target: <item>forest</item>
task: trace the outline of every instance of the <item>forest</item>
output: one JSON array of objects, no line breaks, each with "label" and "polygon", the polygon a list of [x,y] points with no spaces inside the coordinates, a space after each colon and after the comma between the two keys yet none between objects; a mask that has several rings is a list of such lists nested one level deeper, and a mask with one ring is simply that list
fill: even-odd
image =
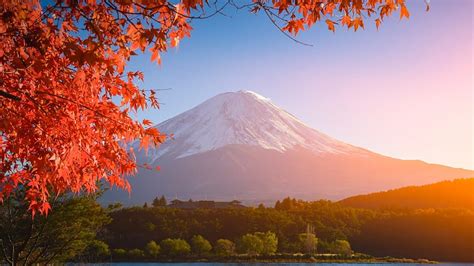
[{"label": "forest", "polygon": [[353,207],[374,209],[387,208],[408,208],[412,209],[421,208],[464,208],[474,210],[473,198],[474,186],[474,178],[466,178],[440,182],[421,186],[413,186],[394,189],[388,191],[350,197],[341,201],[342,204]]},{"label": "forest", "polygon": [[186,210],[163,207],[140,207],[124,208],[111,212],[112,221],[99,236],[112,249],[123,249],[127,250],[144,249],[150,241],[159,241],[165,239],[179,239],[191,241],[197,234],[212,243],[224,240],[239,244],[243,236],[257,232],[272,232],[278,240],[275,252],[288,253],[307,253],[302,240],[302,234],[314,234],[316,253],[332,253],[342,245],[335,244],[344,241],[353,251],[377,256],[391,256],[401,258],[422,258],[440,261],[473,261],[474,248],[472,244],[474,240],[472,229],[474,225],[474,211],[466,209],[396,209],[374,210],[353,208],[325,200],[310,202],[287,198],[271,208],[264,207],[237,209],[198,209]]},{"label": "forest", "polygon": [[[2,251],[0,255],[5,262],[42,263],[73,261],[83,262],[138,261],[194,261],[198,260],[229,261],[260,258],[289,260],[296,259],[365,259],[390,257],[404,259],[423,259],[439,261],[474,262],[474,240],[474,210],[463,207],[462,200],[448,208],[419,208],[415,203],[412,207],[358,208],[345,205],[346,201],[332,202],[327,200],[305,201],[288,197],[278,201],[273,206],[267,207],[261,204],[256,207],[234,204],[224,207],[215,207],[211,204],[194,204],[183,205],[169,204],[163,196],[141,206],[125,207],[118,203],[105,207],[96,202],[100,196],[63,196],[55,199],[53,203],[55,210],[47,216],[41,216],[31,219],[27,203],[23,201],[26,191],[20,189],[1,206],[0,235]],[[408,197],[412,194],[434,186],[438,188],[431,193],[442,193],[443,189],[452,189],[452,184],[467,184],[472,178],[412,188],[400,198]],[[383,201],[383,195],[391,191],[376,194],[379,201]],[[175,206],[198,206],[191,208],[183,208]]]}]

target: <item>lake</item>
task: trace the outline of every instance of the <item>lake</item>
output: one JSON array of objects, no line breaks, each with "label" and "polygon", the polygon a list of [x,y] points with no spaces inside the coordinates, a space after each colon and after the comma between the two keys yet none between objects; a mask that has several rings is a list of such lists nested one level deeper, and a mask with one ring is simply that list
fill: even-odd
[{"label": "lake", "polygon": [[[356,265],[360,266],[367,265],[371,266],[376,265],[380,265],[391,264],[391,266],[411,266],[416,265],[425,266],[430,264],[405,263],[373,263],[369,264],[363,263],[114,263],[111,265],[124,266],[148,266],[152,265],[167,266],[211,266],[234,265],[236,266],[245,265],[259,265],[292,266],[297,266],[320,265],[326,265],[330,266],[339,265]],[[439,263],[435,265],[447,265],[466,266],[470,266],[474,265],[474,264],[470,263]]]}]

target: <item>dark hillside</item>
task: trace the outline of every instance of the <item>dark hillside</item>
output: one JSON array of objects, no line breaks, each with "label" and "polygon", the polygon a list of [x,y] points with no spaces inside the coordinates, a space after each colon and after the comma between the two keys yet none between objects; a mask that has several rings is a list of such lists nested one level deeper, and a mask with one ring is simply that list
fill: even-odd
[{"label": "dark hillside", "polygon": [[474,210],[474,177],[467,179],[458,179],[451,181],[447,181],[421,186],[414,186],[363,195],[355,196],[344,199],[340,203],[346,206],[361,208],[377,209],[386,208],[400,208],[415,209],[438,208],[464,208]]}]

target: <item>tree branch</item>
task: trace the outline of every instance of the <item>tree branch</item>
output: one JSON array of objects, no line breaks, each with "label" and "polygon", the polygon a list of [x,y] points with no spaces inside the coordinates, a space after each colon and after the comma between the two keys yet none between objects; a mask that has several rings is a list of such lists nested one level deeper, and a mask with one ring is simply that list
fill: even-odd
[{"label": "tree branch", "polygon": [[16,101],[20,101],[21,100],[20,98],[16,96],[1,90],[0,91],[0,96]]}]

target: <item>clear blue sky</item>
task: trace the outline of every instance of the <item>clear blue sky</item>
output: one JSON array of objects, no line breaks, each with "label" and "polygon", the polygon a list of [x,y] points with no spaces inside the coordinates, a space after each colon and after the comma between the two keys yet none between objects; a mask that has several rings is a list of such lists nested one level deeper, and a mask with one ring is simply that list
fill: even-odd
[{"label": "clear blue sky", "polygon": [[139,114],[139,119],[146,118],[158,123],[184,111],[219,93],[243,89],[252,90],[269,98],[276,104],[298,117],[312,127],[341,140],[386,155],[404,159],[420,159],[429,162],[474,169],[473,154],[473,100],[472,65],[473,3],[469,0],[431,0],[431,12],[425,12],[424,0],[410,0],[408,5],[411,13],[411,19],[399,21],[398,14],[385,22],[377,32],[373,23],[366,22],[366,30],[354,32],[338,28],[335,34],[326,30],[326,25],[316,26],[298,36],[299,40],[313,44],[313,48],[299,45],[282,35],[263,14],[253,15],[244,10],[237,11],[230,9],[225,12],[232,17],[216,16],[207,20],[192,21],[193,29],[190,39],[183,39],[178,49],[173,49],[163,56],[163,62],[160,67],[149,61],[149,53],[138,57],[130,63],[129,70],[142,70],[145,74],[144,88],[172,89],[158,93],[162,106],[160,110],[148,110]]}]

